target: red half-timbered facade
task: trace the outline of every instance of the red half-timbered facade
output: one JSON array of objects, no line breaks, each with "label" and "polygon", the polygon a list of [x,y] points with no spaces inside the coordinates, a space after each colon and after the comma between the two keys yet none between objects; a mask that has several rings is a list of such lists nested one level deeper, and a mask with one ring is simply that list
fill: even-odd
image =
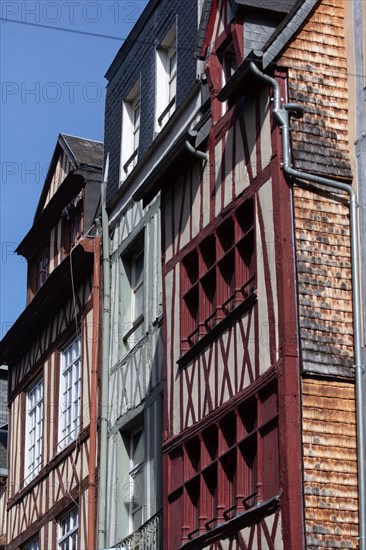
[{"label": "red half-timbered facade", "polygon": [[103,144],[71,136],[60,134],[45,182],[32,227],[17,249],[28,261],[27,307],[0,343],[1,360],[9,366],[9,471],[7,501],[7,548],[32,550],[68,548],[95,549],[96,531],[97,430],[100,287],[100,252],[101,238],[96,221],[98,215]]},{"label": "red half-timbered facade", "polygon": [[[226,106],[213,95],[211,116],[212,124],[206,141],[207,161],[198,161],[192,158],[190,167],[163,194],[164,229],[163,238],[166,335],[166,362],[165,489],[167,548],[221,548],[224,540],[230,541],[228,548],[281,548],[285,532],[291,548],[301,548],[300,494],[300,447],[295,310],[294,265],[291,259],[291,203],[290,190],[280,171],[278,130],[272,125],[268,90],[258,90],[255,95]],[[222,89],[218,80],[220,56],[207,63],[211,95]],[[225,30],[216,29],[220,42],[224,43]]]},{"label": "red half-timbered facade", "polygon": [[[204,68],[203,89],[207,83],[208,93],[183,141],[135,195],[148,201],[157,190],[161,190],[164,317],[164,398],[165,416],[163,446],[164,498],[164,545],[165,549],[291,549],[347,546],[357,548],[357,473],[354,384],[352,368],[351,270],[348,205],[344,198],[288,177],[283,169],[284,145],[278,114],[279,105],[291,115],[290,143],[285,143],[296,170],[350,182],[352,177],[347,149],[347,96],[338,97],[331,86],[332,60],[336,54],[343,68],[345,59],[343,3],[337,0],[298,2],[204,1],[196,54]],[[273,81],[280,92],[277,104],[273,102]],[[346,72],[339,73],[340,84],[346,89]],[[322,35],[320,43],[313,32]]]}]

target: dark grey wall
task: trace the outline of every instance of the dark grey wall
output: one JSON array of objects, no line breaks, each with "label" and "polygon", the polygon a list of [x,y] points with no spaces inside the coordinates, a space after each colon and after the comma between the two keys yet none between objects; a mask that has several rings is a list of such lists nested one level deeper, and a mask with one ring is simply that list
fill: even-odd
[{"label": "dark grey wall", "polygon": [[154,139],[155,80],[155,51],[177,16],[177,107],[180,105],[194,84],[196,77],[196,61],[193,57],[197,35],[197,0],[161,0],[157,2],[152,0],[150,4],[156,4],[155,8],[142,24],[139,20],[135,26],[141,26],[134,42],[123,56],[122,51],[116,58],[111,67],[121,58],[118,68],[114,67],[113,74],[106,74],[110,79],[107,89],[105,119],[105,154],[110,153],[110,161],[108,182],[107,201],[111,200],[118,189],[119,177],[122,109],[122,101],[136,81],[141,75],[141,114],[139,158],[145,153]]}]

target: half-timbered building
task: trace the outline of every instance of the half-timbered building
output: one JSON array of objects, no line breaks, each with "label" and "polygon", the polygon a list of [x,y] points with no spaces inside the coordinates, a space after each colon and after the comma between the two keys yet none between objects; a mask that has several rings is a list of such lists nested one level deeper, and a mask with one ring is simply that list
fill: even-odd
[{"label": "half-timbered building", "polygon": [[357,498],[365,479],[357,479],[363,458],[359,453],[360,422],[356,430],[355,375],[358,371],[358,323],[353,321],[355,297],[357,232],[352,220],[355,206],[349,150],[347,72],[344,2],[339,0],[277,2],[213,0],[205,2],[197,43],[197,56],[204,64],[210,94],[208,103],[203,103],[192,127],[181,140],[189,141],[191,148],[176,148],[135,192],[135,199],[148,201],[160,191],[162,216],[164,352],[164,422],[163,445],[164,498],[164,549],[236,549],[365,548],[359,544],[360,522],[364,522]]},{"label": "half-timbered building", "polygon": [[100,186],[104,144],[60,133],[40,198],[32,227],[18,247],[17,252],[26,258],[28,265],[27,306],[0,343],[1,361],[9,366],[9,408],[10,414],[7,513],[7,549],[95,549],[96,521],[97,382],[98,366],[100,234],[96,220],[100,206]]},{"label": "half-timbered building", "polygon": [[101,502],[100,533],[100,545],[144,550],[161,548],[163,538],[162,523],[162,423],[163,414],[161,245],[160,196],[155,193],[151,200],[134,200],[135,191],[159,165],[164,155],[175,147],[184,129],[190,125],[194,114],[201,102],[201,88],[197,80],[197,63],[193,56],[198,26],[199,1],[151,0],[106,73],[107,81],[105,132],[105,154],[108,171],[107,203],[110,237],[111,287],[111,318],[109,368],[108,472],[105,491],[106,503]]}]

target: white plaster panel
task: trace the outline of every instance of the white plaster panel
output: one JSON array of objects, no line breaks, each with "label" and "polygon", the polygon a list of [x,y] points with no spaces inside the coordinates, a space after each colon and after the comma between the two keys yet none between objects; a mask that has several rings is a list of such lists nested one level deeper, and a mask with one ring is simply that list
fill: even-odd
[{"label": "white plaster panel", "polygon": [[233,185],[232,186],[233,178],[233,157],[234,129],[232,126],[228,131],[223,152],[225,156],[225,171],[224,178],[225,183],[224,196],[224,206],[226,207],[233,199],[232,193]]},{"label": "white plaster panel", "polygon": [[[199,222],[200,224],[200,215],[202,206],[201,203],[201,185],[200,176],[201,170],[199,162],[196,162],[193,167],[192,172],[192,209],[190,214],[192,226],[192,239],[199,233],[200,229]],[[207,207],[208,202],[206,205],[203,205],[203,208]]]},{"label": "white plaster panel", "polygon": [[256,110],[252,104],[244,111],[244,116],[247,138],[247,140],[253,177],[255,177],[258,171],[256,153]]},{"label": "white plaster panel", "polygon": [[249,177],[246,166],[245,161],[244,149],[243,138],[239,122],[236,123],[235,140],[236,145],[235,158],[235,193],[238,197],[249,185]]},{"label": "white plaster panel", "polygon": [[259,191],[258,195],[258,199],[261,205],[265,229],[265,241],[262,245],[262,249],[266,245],[269,264],[270,274],[270,289],[273,301],[275,337],[276,360],[278,359],[279,347],[278,320],[278,306],[277,283],[275,255],[275,236],[274,223],[272,182],[268,181]]},{"label": "white plaster panel", "polygon": [[223,152],[222,141],[221,139],[215,147],[215,215],[218,216],[222,209],[221,190],[222,166],[222,160],[221,162]]},{"label": "white plaster panel", "polygon": [[269,346],[270,341],[268,319],[268,305],[267,300],[264,267],[262,246],[263,246],[260,240],[260,227],[257,219],[256,223],[257,247],[257,277],[258,299],[258,312],[259,334],[259,369],[261,374],[269,368],[271,364]]},{"label": "white plaster panel", "polygon": [[268,91],[266,87],[260,94],[260,126],[261,124],[260,140],[261,152],[262,168],[264,168],[270,163],[272,151],[271,142],[271,134],[270,119],[269,102]]}]

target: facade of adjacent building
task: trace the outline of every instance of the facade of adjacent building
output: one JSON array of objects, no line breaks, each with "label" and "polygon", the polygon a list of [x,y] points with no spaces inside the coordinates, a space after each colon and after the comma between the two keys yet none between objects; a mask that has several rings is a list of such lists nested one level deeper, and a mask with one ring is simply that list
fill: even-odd
[{"label": "facade of adjacent building", "polygon": [[27,307],[0,343],[1,360],[9,367],[9,436],[7,518],[7,548],[32,550],[47,549],[95,548],[96,516],[95,480],[97,475],[96,453],[97,449],[97,384],[98,352],[100,237],[95,223],[100,203],[100,187],[103,144],[71,136],[60,134],[45,182],[32,227],[17,249],[28,261]]},{"label": "facade of adjacent building", "polygon": [[138,549],[161,548],[164,539],[162,517],[163,499],[162,456],[163,405],[162,359],[163,355],[161,263],[161,236],[160,195],[154,193],[151,200],[135,200],[134,192],[159,166],[164,155],[173,148],[184,129],[188,127],[201,100],[200,86],[197,82],[197,63],[193,56],[198,26],[198,4],[196,0],[178,1],[155,0],[150,2],[106,73],[107,85],[105,125],[105,156],[108,167],[107,207],[109,216],[111,276],[111,318],[109,368],[109,409],[108,462],[105,545]]}]

